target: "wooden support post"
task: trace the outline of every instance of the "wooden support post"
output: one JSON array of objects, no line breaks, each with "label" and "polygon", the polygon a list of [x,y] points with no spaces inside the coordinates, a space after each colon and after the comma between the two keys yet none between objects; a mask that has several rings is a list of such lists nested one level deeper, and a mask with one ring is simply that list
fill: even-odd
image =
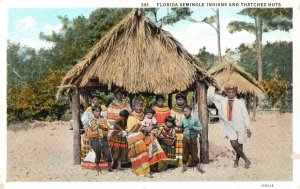
[{"label": "wooden support post", "polygon": [[168,94],[168,107],[171,108],[172,108],[172,93]]},{"label": "wooden support post", "polygon": [[80,104],[79,93],[78,88],[73,88],[75,89],[72,89],[71,97],[72,101],[72,109],[73,127],[73,164],[78,165],[80,165],[81,161],[81,147],[80,128],[80,119],[79,121],[80,115]]},{"label": "wooden support post", "polygon": [[200,141],[199,139],[200,145],[200,163],[208,164],[209,162],[209,150],[208,131],[208,118],[207,99],[206,88],[205,83],[201,82],[198,81],[196,87],[197,96],[198,112],[199,119],[202,125],[202,133],[200,136]]}]

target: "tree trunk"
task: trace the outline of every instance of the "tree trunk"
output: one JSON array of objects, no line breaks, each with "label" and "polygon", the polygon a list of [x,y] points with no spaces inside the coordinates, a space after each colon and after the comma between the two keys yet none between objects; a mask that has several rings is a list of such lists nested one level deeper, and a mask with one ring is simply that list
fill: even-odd
[{"label": "tree trunk", "polygon": [[253,95],[253,115],[252,120],[255,121],[256,114],[257,104],[257,97]]},{"label": "tree trunk", "polygon": [[81,163],[81,150],[80,125],[80,119],[79,121],[80,115],[80,105],[78,88],[73,88],[72,91],[71,95],[72,97],[72,108],[73,126],[73,164],[78,165]]},{"label": "tree trunk", "polygon": [[206,164],[210,163],[209,162],[209,150],[208,131],[208,116],[207,101],[206,88],[204,83],[202,82],[197,82],[197,89],[196,87],[197,95],[198,113],[199,119],[202,125],[202,134],[201,132],[199,143],[200,141],[200,162]]},{"label": "tree trunk", "polygon": [[221,52],[220,36],[220,26],[219,13],[219,9],[217,9],[216,12],[216,19],[217,29],[218,43],[218,59],[220,63],[222,61]]},{"label": "tree trunk", "polygon": [[262,53],[262,19],[258,17],[257,16],[258,35],[257,33],[258,37],[258,48],[257,46],[258,50],[257,52],[258,54],[258,80],[259,82],[262,81],[263,77],[263,70]]}]

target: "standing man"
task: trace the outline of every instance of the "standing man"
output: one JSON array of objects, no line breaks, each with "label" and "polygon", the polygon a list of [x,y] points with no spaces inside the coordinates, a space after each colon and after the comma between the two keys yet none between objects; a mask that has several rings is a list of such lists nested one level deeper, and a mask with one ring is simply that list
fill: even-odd
[{"label": "standing man", "polygon": [[246,140],[246,133],[249,139],[251,137],[250,124],[249,116],[245,105],[242,101],[236,98],[237,86],[231,83],[227,83],[224,88],[226,92],[227,98],[220,95],[215,94],[215,87],[210,86],[207,92],[207,96],[209,101],[213,102],[217,108],[219,112],[220,120],[220,124],[223,137],[229,139],[233,148],[236,153],[236,158],[234,162],[234,168],[238,167],[238,163],[241,156],[245,160],[245,164],[244,168],[248,169],[251,163],[244,153],[243,150],[243,145]]},{"label": "standing man", "polygon": [[183,173],[187,170],[186,165],[189,159],[190,155],[192,159],[192,166],[197,165],[197,169],[202,175],[205,171],[201,168],[199,161],[197,143],[197,137],[200,132],[201,132],[202,128],[202,126],[200,122],[196,117],[192,117],[191,115],[192,107],[187,105],[183,107],[183,110],[185,118],[183,119],[181,123],[181,127],[183,128],[183,156],[182,160],[183,166],[182,171]]},{"label": "standing man", "polygon": [[175,106],[171,109],[171,115],[174,119],[175,117],[175,122],[176,128],[175,126],[176,136],[176,157],[178,160],[178,166],[181,166],[182,164],[182,143],[183,137],[182,130],[179,126],[181,122],[185,117],[182,110],[183,107],[186,103],[186,97],[183,93],[179,93],[175,95],[176,101],[176,102]]}]

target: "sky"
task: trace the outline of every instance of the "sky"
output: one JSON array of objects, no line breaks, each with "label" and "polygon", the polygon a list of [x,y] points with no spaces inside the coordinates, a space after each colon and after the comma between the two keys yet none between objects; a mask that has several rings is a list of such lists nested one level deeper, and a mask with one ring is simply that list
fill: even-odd
[{"label": "sky", "polygon": [[[19,43],[22,45],[32,47],[36,49],[45,48],[50,48],[53,44],[43,41],[39,39],[39,33],[42,32],[49,34],[53,31],[57,32],[61,29],[62,25],[57,17],[59,15],[64,16],[65,14],[68,18],[72,19],[82,15],[88,18],[89,14],[97,8],[10,8],[8,11],[8,39],[13,42]],[[207,50],[212,53],[217,54],[217,33],[210,25],[203,23],[194,23],[184,20],[172,25],[163,26],[163,28],[171,33],[187,50],[193,54],[197,54],[200,48],[205,46]],[[255,40],[255,36],[245,31],[232,34],[229,33],[226,27],[229,22],[235,20],[250,22],[254,22],[251,18],[237,14],[242,9],[236,8],[221,8],[220,10],[221,50],[223,55],[227,47],[228,48],[234,49],[242,43],[250,44]],[[263,35],[263,43],[286,40],[287,41],[292,41],[292,31],[288,32],[278,31],[272,31]],[[214,11],[210,8],[192,8],[193,13],[191,17],[195,19],[201,21],[204,17],[214,15]],[[164,8],[160,13],[162,15],[166,13],[168,9]]]}]

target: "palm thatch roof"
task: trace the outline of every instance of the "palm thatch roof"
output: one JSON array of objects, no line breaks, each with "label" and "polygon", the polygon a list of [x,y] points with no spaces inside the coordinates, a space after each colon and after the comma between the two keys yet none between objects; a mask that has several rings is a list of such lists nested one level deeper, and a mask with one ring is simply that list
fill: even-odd
[{"label": "palm thatch roof", "polygon": [[238,86],[238,93],[242,94],[246,94],[249,93],[261,98],[264,96],[264,92],[265,92],[263,88],[256,79],[247,72],[246,73],[245,69],[237,64],[233,63],[225,62],[221,62],[223,63],[218,63],[207,72],[209,74],[216,79],[218,84],[221,89],[221,91],[224,91],[224,85],[229,81]]},{"label": "palm thatch roof", "polygon": [[[99,85],[107,86],[109,90],[114,86],[123,88],[130,93],[140,93],[144,92],[157,94],[160,93],[171,93],[177,91],[183,91],[189,88],[197,80],[202,80],[207,83],[217,85],[214,79],[208,76],[201,63],[192,55],[168,32],[160,28],[149,19],[142,14],[140,10],[134,9],[122,20],[114,27],[97,43],[90,50],[82,60],[77,64],[66,74],[61,83],[61,86],[75,85],[78,87],[87,87],[90,78],[99,77]],[[58,92],[59,97],[66,89],[61,87]]]}]

